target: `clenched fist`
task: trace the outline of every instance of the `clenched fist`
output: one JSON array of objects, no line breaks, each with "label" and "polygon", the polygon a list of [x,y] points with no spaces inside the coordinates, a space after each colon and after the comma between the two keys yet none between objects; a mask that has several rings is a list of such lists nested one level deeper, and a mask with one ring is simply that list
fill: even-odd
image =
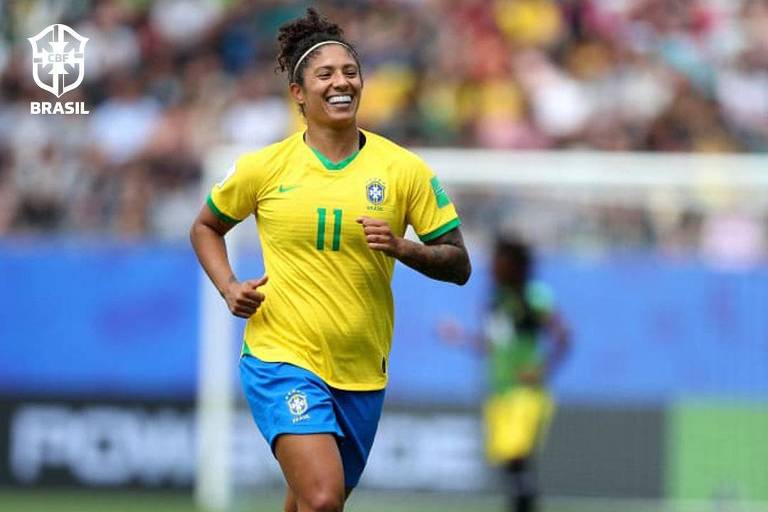
[{"label": "clenched fist", "polygon": [[247,280],[242,282],[235,280],[229,283],[223,295],[232,314],[239,317],[247,319],[255,313],[265,299],[265,294],[257,289],[268,282],[268,276],[265,275],[258,279]]},{"label": "clenched fist", "polygon": [[371,250],[381,251],[388,255],[396,258],[400,255],[403,239],[393,234],[389,225],[386,221],[363,216],[356,218],[356,222],[362,225],[368,246]]}]

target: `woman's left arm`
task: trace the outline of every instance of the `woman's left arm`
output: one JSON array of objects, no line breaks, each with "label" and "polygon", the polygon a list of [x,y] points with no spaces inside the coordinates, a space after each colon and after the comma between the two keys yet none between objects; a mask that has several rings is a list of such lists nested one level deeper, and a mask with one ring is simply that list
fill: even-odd
[{"label": "woman's left arm", "polygon": [[369,248],[380,251],[397,259],[409,267],[433,279],[450,282],[460,285],[467,283],[471,273],[471,262],[460,231],[457,227],[438,237],[425,243],[416,242],[395,236],[387,222],[367,217],[361,217],[356,220],[363,226]]}]

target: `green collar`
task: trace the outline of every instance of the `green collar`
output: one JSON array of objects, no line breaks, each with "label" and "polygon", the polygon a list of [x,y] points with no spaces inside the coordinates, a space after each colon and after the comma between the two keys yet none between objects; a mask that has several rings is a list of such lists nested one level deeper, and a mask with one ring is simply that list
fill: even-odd
[{"label": "green collar", "polygon": [[334,163],[319,151],[311,146],[310,148],[312,151],[321,162],[327,170],[333,171],[342,170],[349,164],[353,161],[360,152],[359,149],[351,155],[337,163]]}]

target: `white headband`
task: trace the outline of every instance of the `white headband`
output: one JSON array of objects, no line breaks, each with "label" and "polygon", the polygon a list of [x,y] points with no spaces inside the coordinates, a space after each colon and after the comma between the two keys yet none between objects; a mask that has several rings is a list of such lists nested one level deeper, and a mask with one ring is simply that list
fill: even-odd
[{"label": "white headband", "polygon": [[313,51],[319,47],[323,45],[330,44],[338,44],[347,48],[354,56],[354,51],[346,44],[342,42],[333,40],[327,40],[318,43],[309,48],[298,60],[295,65],[291,76],[293,81],[295,80],[297,71],[300,65],[305,58]]}]

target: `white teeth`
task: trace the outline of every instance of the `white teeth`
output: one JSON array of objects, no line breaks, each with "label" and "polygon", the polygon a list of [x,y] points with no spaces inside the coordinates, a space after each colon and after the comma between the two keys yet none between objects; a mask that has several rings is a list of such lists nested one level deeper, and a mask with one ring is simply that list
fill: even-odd
[{"label": "white teeth", "polygon": [[350,95],[337,95],[339,96],[334,96],[330,97],[327,101],[331,104],[344,103],[348,103],[352,101],[352,99]]}]

